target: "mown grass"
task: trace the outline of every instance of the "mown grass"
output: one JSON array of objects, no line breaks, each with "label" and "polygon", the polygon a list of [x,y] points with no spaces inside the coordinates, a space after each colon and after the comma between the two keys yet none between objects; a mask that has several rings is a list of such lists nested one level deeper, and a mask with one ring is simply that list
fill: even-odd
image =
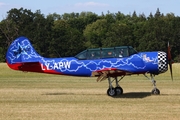
[{"label": "mown grass", "polygon": [[74,120],[78,119],[87,120],[91,119],[106,120],[114,120],[118,119],[131,120],[139,119],[137,120],[151,119],[162,120],[160,119],[169,120],[175,120],[180,118],[180,64],[173,64],[173,74],[174,80],[172,81],[170,76],[169,71],[165,73],[155,77],[157,83],[157,87],[160,89],[161,93],[159,96],[151,95],[152,85],[150,81],[142,75],[126,76],[120,83],[124,90],[124,94],[113,98],[106,95],[106,91],[108,87],[108,83],[107,80],[100,82],[96,83],[96,78],[76,77],[62,76],[45,74],[31,73],[25,73],[11,70],[5,63],[0,63],[0,119],[5,120],[29,120],[34,119],[41,120],[53,120],[60,119],[64,120],[69,119]]}]

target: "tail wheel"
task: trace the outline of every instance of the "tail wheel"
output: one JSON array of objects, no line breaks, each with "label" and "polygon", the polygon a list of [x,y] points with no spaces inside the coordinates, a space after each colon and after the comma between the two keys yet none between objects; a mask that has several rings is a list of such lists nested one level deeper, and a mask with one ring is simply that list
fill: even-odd
[{"label": "tail wheel", "polygon": [[161,94],[160,93],[160,90],[156,88],[152,90],[152,94],[157,95]]},{"label": "tail wheel", "polygon": [[116,92],[115,88],[109,88],[107,91],[107,95],[110,96],[116,96],[117,92]]}]

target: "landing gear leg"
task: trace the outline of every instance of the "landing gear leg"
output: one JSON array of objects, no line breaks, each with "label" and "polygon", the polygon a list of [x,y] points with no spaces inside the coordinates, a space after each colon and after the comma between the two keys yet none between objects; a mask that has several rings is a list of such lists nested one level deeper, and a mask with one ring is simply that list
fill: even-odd
[{"label": "landing gear leg", "polygon": [[122,80],[124,76],[122,76],[118,82],[117,76],[116,78],[115,76],[116,85],[115,89],[118,96],[119,95],[123,94],[123,91],[122,86],[121,88],[119,84],[118,84],[120,80]]},{"label": "landing gear leg", "polygon": [[156,81],[154,79],[153,75],[151,73],[151,78],[153,85],[154,89],[153,87],[152,94],[157,95],[161,94],[160,93],[160,91],[161,90],[157,89],[156,85]]},{"label": "landing gear leg", "polygon": [[[153,85],[154,88],[152,89],[151,93],[155,95],[159,95],[160,94],[160,90],[156,87],[156,81],[154,79],[153,74],[150,74],[151,79],[150,80],[152,81]],[[149,79],[146,75],[144,76],[147,77]]]},{"label": "landing gear leg", "polygon": [[[110,76],[109,78],[108,76],[109,88],[107,91],[107,94],[110,96],[114,96],[123,94],[123,90],[118,83],[119,83],[120,80],[122,80],[124,76],[122,76],[119,81],[117,78],[116,76],[114,80],[111,80]],[[115,79],[116,85],[115,89],[112,84]]]},{"label": "landing gear leg", "polygon": [[110,96],[116,96],[117,94],[116,90],[115,89],[112,84],[113,80],[112,82],[110,77],[108,77],[109,87],[108,91],[107,89],[107,94]]}]

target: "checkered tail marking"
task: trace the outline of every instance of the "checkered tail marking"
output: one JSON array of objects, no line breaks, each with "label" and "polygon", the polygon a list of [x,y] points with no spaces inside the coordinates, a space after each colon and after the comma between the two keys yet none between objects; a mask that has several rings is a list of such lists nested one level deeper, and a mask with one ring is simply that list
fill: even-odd
[{"label": "checkered tail marking", "polygon": [[163,73],[167,71],[168,70],[168,66],[167,55],[165,52],[158,52],[158,65],[159,73]]}]

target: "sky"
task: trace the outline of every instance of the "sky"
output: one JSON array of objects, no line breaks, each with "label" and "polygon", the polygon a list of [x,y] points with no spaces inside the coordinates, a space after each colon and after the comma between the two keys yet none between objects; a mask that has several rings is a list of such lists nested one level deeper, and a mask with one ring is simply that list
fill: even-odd
[{"label": "sky", "polygon": [[180,6],[180,0],[0,0],[0,21],[6,18],[7,14],[8,11],[14,8],[18,9],[22,7],[25,9],[28,9],[32,11],[32,12],[36,12],[36,10],[40,10],[42,14],[46,15],[45,16],[49,14],[56,13],[61,15],[65,13],[69,13],[76,12],[74,13],[87,12],[92,12],[101,15],[102,11],[105,15],[106,14],[108,10],[111,13],[116,13],[119,11],[124,14],[127,15],[127,14],[131,15],[135,10],[137,14],[138,15],[143,13],[148,17],[150,13],[155,14],[158,7],[160,11],[160,12],[166,15],[168,13],[174,13],[176,17],[177,16],[180,16],[180,9],[179,4]]}]

